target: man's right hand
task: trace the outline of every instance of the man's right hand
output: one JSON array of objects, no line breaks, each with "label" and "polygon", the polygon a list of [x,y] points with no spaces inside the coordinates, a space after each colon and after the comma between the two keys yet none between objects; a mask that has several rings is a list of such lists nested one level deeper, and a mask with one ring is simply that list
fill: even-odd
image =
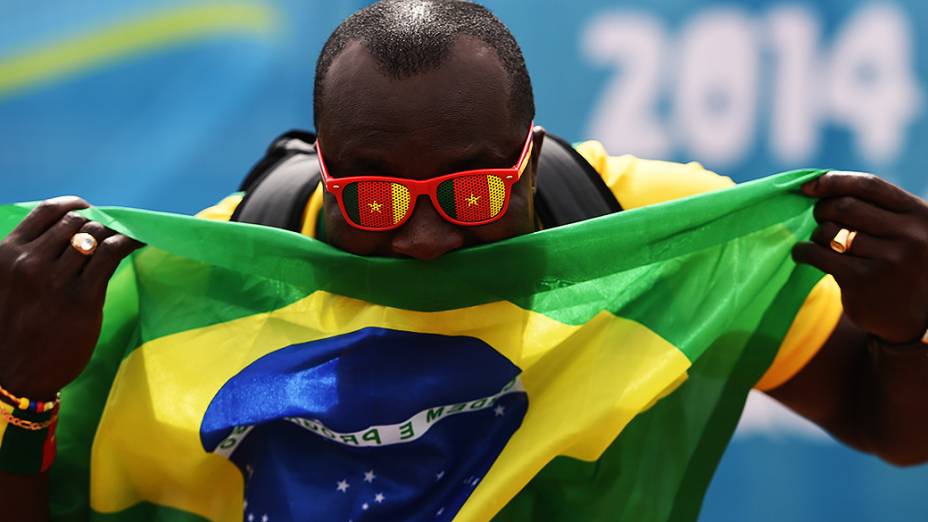
[{"label": "man's right hand", "polygon": [[[17,395],[37,400],[51,400],[59,390],[76,378],[88,363],[100,334],[103,304],[108,281],[122,260],[142,244],[72,212],[89,207],[88,202],[76,197],[68,196],[43,201],[0,244],[0,386]],[[97,241],[98,247],[92,255],[84,255],[70,245],[71,237],[78,232],[90,233]]]}]

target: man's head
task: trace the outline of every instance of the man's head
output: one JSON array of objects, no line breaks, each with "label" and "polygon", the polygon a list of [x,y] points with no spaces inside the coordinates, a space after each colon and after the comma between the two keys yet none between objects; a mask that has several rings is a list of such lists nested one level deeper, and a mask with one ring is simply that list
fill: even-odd
[{"label": "man's head", "polygon": [[[519,47],[506,27],[483,7],[469,2],[442,0],[389,0],[371,5],[346,19],[326,42],[317,64],[314,103],[315,121],[329,171],[335,177],[378,175],[421,180],[468,169],[512,167],[518,157],[535,113],[531,85]],[[498,221],[475,227],[457,226],[441,218],[426,197],[419,200],[410,219],[399,228],[382,233],[356,229],[345,221],[332,194],[326,194],[324,216],[327,240],[339,248],[365,255],[402,256],[431,259],[460,247],[503,239],[534,230],[533,186],[543,131],[535,130],[533,155],[520,181],[513,186],[509,209]]]}]

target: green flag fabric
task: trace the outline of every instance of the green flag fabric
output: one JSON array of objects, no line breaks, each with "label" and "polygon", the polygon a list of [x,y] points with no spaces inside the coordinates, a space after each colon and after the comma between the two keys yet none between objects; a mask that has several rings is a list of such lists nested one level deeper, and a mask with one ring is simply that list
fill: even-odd
[{"label": "green flag fabric", "polygon": [[[747,393],[770,364],[797,311],[822,273],[791,261],[790,249],[813,231],[812,202],[797,189],[824,171],[804,170],[784,173],[726,190],[621,213],[455,252],[430,262],[355,256],[284,230],[121,208],[89,208],[86,215],[149,245],[121,265],[108,288],[103,333],[88,369],[63,391],[58,434],[58,459],[52,469],[52,515],[57,520],[491,520],[694,520],[713,471],[740,415]],[[31,205],[0,206],[0,235],[5,236],[27,213]]]}]

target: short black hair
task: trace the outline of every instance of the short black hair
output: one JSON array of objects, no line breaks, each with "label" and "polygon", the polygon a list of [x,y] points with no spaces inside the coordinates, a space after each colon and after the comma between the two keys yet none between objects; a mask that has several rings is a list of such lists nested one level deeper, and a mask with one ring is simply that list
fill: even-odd
[{"label": "short black hair", "polygon": [[382,0],[357,11],[341,23],[330,36],[323,47],[317,62],[313,98],[314,122],[317,128],[323,109],[323,83],[329,68],[339,54],[351,42],[360,41],[379,64],[382,73],[396,79],[402,79],[438,68],[448,57],[453,44],[459,36],[465,35],[473,37],[483,42],[496,53],[508,77],[510,93],[510,110],[519,125],[528,126],[534,118],[535,110],[532,86],[521,50],[508,28],[484,6],[465,0]]}]

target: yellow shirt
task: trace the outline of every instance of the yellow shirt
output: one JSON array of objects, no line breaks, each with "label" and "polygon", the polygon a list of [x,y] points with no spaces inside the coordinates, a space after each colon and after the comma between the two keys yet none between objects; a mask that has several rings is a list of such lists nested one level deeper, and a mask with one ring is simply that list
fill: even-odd
[{"label": "yellow shirt", "polygon": [[[735,185],[731,179],[706,170],[698,162],[683,164],[671,162],[640,159],[630,155],[609,156],[602,144],[596,141],[587,141],[576,146],[577,151],[587,160],[602,177],[624,209],[631,209],[729,187]],[[789,330],[771,366],[755,387],[760,390],[771,390],[786,382],[807,364],[829,338],[842,314],[840,290],[832,276],[826,276],[811,292]],[[314,238],[319,214],[322,207],[322,188],[320,184],[307,203],[301,233]],[[226,198],[216,205],[200,212],[199,217],[217,220],[228,220],[242,199],[242,195],[234,195]]]}]

